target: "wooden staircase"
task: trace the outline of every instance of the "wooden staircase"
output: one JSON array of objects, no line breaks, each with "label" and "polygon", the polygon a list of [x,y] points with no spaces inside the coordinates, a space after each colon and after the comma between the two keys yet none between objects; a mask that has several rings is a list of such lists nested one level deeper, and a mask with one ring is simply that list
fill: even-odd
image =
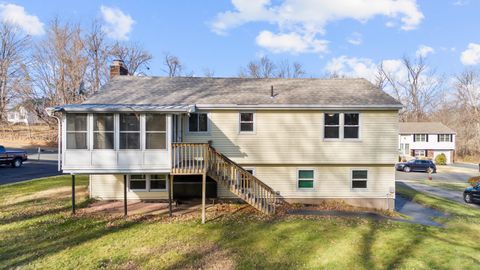
[{"label": "wooden staircase", "polygon": [[273,189],[245,170],[237,164],[208,144],[198,143],[172,143],[172,175],[193,175],[204,174],[209,176],[244,201],[263,213],[268,214],[274,214],[277,201],[276,194]]}]

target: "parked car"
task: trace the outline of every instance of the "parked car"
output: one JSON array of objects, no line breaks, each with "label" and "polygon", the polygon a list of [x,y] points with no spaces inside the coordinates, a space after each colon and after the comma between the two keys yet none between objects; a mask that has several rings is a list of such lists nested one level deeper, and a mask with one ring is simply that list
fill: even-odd
[{"label": "parked car", "polygon": [[27,152],[23,151],[7,151],[4,146],[0,146],[0,164],[6,164],[16,168],[22,166],[23,162],[27,160],[28,158]]},{"label": "parked car", "polygon": [[473,187],[469,187],[464,190],[463,195],[464,201],[467,203],[480,202],[480,183]]},{"label": "parked car", "polygon": [[424,160],[414,159],[407,162],[402,162],[395,165],[396,170],[400,171],[409,172],[414,171],[427,172],[436,173],[436,165],[430,160]]}]

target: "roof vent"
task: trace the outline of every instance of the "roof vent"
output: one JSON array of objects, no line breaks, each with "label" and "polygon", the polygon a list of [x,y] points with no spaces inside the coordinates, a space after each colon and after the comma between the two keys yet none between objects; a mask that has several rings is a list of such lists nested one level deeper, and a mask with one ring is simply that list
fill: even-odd
[{"label": "roof vent", "polygon": [[271,86],[271,93],[270,97],[273,98],[275,97],[274,92],[274,88],[272,84]]}]

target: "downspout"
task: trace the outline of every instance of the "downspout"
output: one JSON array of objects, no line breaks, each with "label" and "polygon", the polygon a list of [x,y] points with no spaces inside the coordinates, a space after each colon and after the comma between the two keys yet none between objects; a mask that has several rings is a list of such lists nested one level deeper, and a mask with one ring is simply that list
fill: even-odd
[{"label": "downspout", "polygon": [[62,141],[61,138],[61,119],[55,115],[55,111],[47,108],[46,111],[49,116],[54,118],[56,119],[58,124],[57,145],[57,161],[58,166],[57,170],[60,171],[61,171],[61,163],[62,159],[61,146]]}]

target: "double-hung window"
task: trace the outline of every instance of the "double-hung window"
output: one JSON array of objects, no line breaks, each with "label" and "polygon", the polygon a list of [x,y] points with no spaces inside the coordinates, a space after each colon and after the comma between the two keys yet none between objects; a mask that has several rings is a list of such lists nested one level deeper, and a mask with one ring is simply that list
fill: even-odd
[{"label": "double-hung window", "polygon": [[414,134],[414,142],[428,142],[428,139],[427,134]]},{"label": "double-hung window", "polygon": [[125,113],[120,115],[120,125],[119,132],[120,138],[119,149],[140,149],[140,114],[132,113]]},{"label": "double-hung window", "polygon": [[366,170],[352,170],[352,189],[365,189],[367,188],[368,176],[368,171]]},{"label": "double-hung window", "polygon": [[146,114],[145,119],[146,117],[146,149],[167,149],[166,142],[166,114]]},{"label": "double-hung window", "polygon": [[357,113],[344,113],[344,128],[343,126],[344,132],[344,138],[349,139],[358,139],[359,137],[359,114]]},{"label": "double-hung window", "polygon": [[324,138],[329,139],[336,139],[340,138],[340,114],[338,113],[325,113],[324,116],[325,127],[324,130]]},{"label": "double-hung window", "polygon": [[77,113],[79,114],[67,114],[66,119],[67,123],[66,124],[66,132],[67,140],[66,149],[88,149],[87,138],[88,131],[87,128],[87,114]]},{"label": "double-hung window", "polygon": [[253,112],[240,112],[239,117],[239,129],[240,133],[251,133],[255,131],[255,127],[254,122],[255,116]]},{"label": "double-hung window", "polygon": [[110,113],[104,113],[100,114],[93,114],[93,149],[114,149],[114,115]]},{"label": "double-hung window", "polygon": [[324,139],[359,139],[360,128],[359,113],[324,113]]},{"label": "double-hung window", "polygon": [[303,170],[298,170],[297,175],[297,183],[298,181],[297,187],[300,189],[313,189],[314,187],[314,170],[305,170],[301,169]]},{"label": "double-hung window", "polygon": [[167,180],[167,175],[165,174],[160,174],[158,175],[149,175],[149,185],[150,183],[149,190],[152,191],[162,191],[166,190]]},{"label": "double-hung window", "polygon": [[189,118],[188,127],[188,131],[191,132],[208,132],[208,114],[206,113],[191,113]]},{"label": "double-hung window", "polygon": [[452,135],[450,134],[438,134],[438,142],[452,142]]},{"label": "double-hung window", "polygon": [[139,175],[129,175],[129,187],[131,191],[165,191],[167,187],[167,174],[157,174],[147,175],[141,174]]}]

